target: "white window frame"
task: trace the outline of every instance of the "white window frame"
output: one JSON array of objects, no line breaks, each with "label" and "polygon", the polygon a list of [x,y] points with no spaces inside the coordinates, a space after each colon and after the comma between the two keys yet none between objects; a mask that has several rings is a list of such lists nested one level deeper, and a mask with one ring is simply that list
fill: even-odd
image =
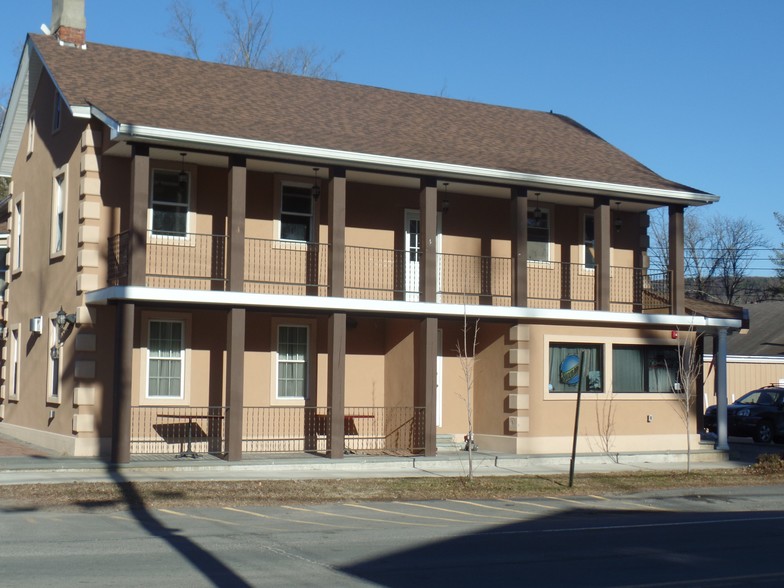
[{"label": "white window frame", "polygon": [[[59,331],[57,327],[57,322],[56,313],[50,313],[48,322],[49,326],[49,344],[47,350],[47,404],[55,404],[59,405],[61,403],[62,379],[62,347],[59,340]],[[52,352],[56,346],[57,352],[57,358],[53,357]]]},{"label": "white window frame", "polygon": [[[279,200],[277,209],[278,213],[277,236],[279,240],[294,243],[308,243],[316,241],[317,211],[317,202],[310,193],[313,185],[301,182],[283,181],[280,185],[279,192]],[[284,202],[284,194],[287,188],[303,189],[307,191],[309,195],[310,210],[309,214],[297,212],[287,212],[283,210]],[[308,234],[305,241],[297,239],[289,239],[283,237],[283,218],[284,214],[292,216],[305,217],[309,218]]]},{"label": "white window frame", "polygon": [[[538,265],[550,264],[552,261],[552,250],[553,240],[552,236],[553,224],[553,216],[552,211],[548,208],[544,208],[538,205],[538,207],[544,218],[547,218],[547,248],[546,259],[542,260],[538,259],[531,259],[530,254],[530,242],[531,244],[530,234],[531,226],[528,227],[528,256],[527,263],[530,264]],[[537,207],[533,206],[528,206],[528,215],[532,215]],[[526,222],[528,222],[528,216],[526,218]]]},{"label": "white window frame", "polygon": [[[275,326],[275,376],[274,380],[275,400],[279,402],[284,401],[305,402],[310,396],[310,390],[311,376],[310,371],[312,366],[311,349],[312,345],[310,340],[311,332],[310,326],[306,324],[288,323],[281,323]],[[282,396],[280,393],[280,367],[283,362],[290,363],[300,363],[304,365],[304,396]],[[300,361],[298,360],[285,360],[281,358],[280,346],[281,340],[280,334],[282,329],[303,329],[305,332],[305,359]]]},{"label": "white window frame", "polygon": [[[188,243],[192,230],[193,221],[192,217],[195,206],[194,198],[195,190],[195,174],[189,165],[185,170],[188,178],[187,183],[187,201],[185,205],[185,229],[184,234],[158,232],[154,232],[155,201],[155,178],[156,174],[163,173],[179,175],[182,170],[174,167],[157,166],[151,170],[150,176],[149,197],[149,203],[147,223],[147,231],[151,241],[157,240],[180,240]],[[167,206],[171,206],[171,203],[166,203]]]},{"label": "white window frame", "polygon": [[15,324],[10,326],[9,348],[9,377],[6,383],[8,387],[6,391],[8,400],[18,402],[20,397],[20,382],[21,378],[20,361],[20,335],[21,331],[20,324]]},{"label": "white window frame", "polygon": [[11,265],[12,274],[16,274],[21,273],[23,266],[23,262],[24,258],[23,254],[24,250],[23,246],[24,242],[24,192],[13,202],[13,243]]},{"label": "white window frame", "polygon": [[[584,211],[581,213],[580,232],[581,241],[580,246],[580,257],[581,269],[587,272],[593,273],[596,267],[596,232],[595,217],[593,213]],[[589,242],[587,238],[587,227],[588,219],[591,219],[594,223],[594,238],[591,242],[591,247],[594,249],[592,255],[594,260],[593,264],[590,268],[587,263]]]},{"label": "white window frame", "polygon": [[[145,345],[145,355],[143,364],[144,390],[144,404],[159,404],[188,403],[186,391],[190,388],[187,379],[187,363],[188,357],[187,350],[189,346],[187,333],[189,327],[188,322],[182,318],[177,318],[170,316],[145,316],[143,320],[145,329],[144,337]],[[180,367],[180,390],[178,395],[170,395],[166,396],[150,394],[150,367],[151,361],[161,359],[170,359],[168,358],[157,358],[152,355],[150,338],[151,334],[151,326],[153,322],[166,323],[179,323],[181,328],[180,355],[178,359]]]},{"label": "white window frame", "polygon": [[[68,166],[66,165],[54,171],[52,182],[51,213],[50,250],[50,258],[60,258],[65,256],[66,250],[66,234],[68,199]],[[58,231],[59,233],[59,248],[57,247]]]}]

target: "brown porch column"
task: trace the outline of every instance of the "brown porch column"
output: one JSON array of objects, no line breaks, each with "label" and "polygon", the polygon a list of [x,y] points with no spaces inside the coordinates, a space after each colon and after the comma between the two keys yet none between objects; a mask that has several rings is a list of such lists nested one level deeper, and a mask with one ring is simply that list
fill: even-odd
[{"label": "brown porch column", "polygon": [[595,197],[594,202],[594,218],[595,258],[596,266],[594,275],[595,283],[595,310],[610,311],[610,245],[612,224],[611,219],[611,212],[609,199],[605,197]]},{"label": "brown porch column", "polygon": [[135,304],[121,303],[115,308],[115,344],[113,390],[112,419],[111,457],[112,463],[130,463],[131,414],[132,392],[133,377],[132,375]]},{"label": "brown porch column", "polygon": [[436,251],[437,233],[437,182],[435,178],[422,178],[420,190],[420,277],[420,300],[424,302],[436,302],[437,288],[437,266]]},{"label": "brown porch column", "polygon": [[329,317],[328,338],[328,402],[331,422],[329,438],[328,454],[331,459],[342,459],[345,451],[345,375],[346,337],[346,313],[334,313]]},{"label": "brown porch column", "polygon": [[149,147],[145,145],[133,145],[131,163],[131,192],[129,232],[129,285],[145,286],[146,274],[146,257],[147,223],[148,208],[150,204],[150,178]]},{"label": "brown porch column", "polygon": [[680,315],[685,314],[685,284],[684,239],[684,213],[685,207],[678,205],[670,205],[669,210],[669,268],[671,275],[671,310],[672,314]]},{"label": "brown porch column", "polygon": [[243,292],[244,287],[245,226],[247,170],[245,157],[233,155],[229,159],[228,196],[228,276],[227,291]]},{"label": "brown porch column", "polygon": [[511,193],[512,248],[512,281],[511,288],[512,306],[527,307],[528,301],[528,274],[527,269],[528,245],[528,193],[526,189],[518,187],[513,187]]},{"label": "brown porch column", "polygon": [[427,456],[432,456],[436,454],[436,421],[437,353],[437,336],[438,320],[432,316],[421,321],[416,343],[416,370],[415,407],[424,407],[425,411],[424,449]]},{"label": "brown porch column", "polygon": [[346,173],[344,168],[331,168],[330,172],[328,192],[328,238],[330,246],[329,255],[329,296],[344,297],[345,275],[344,271],[345,263],[345,226],[346,204]]},{"label": "brown porch column", "polygon": [[244,375],[245,337],[246,329],[246,310],[242,308],[233,308],[228,311],[227,326],[227,365],[226,382],[227,398],[226,431],[227,457],[229,461],[238,461],[242,459]]}]

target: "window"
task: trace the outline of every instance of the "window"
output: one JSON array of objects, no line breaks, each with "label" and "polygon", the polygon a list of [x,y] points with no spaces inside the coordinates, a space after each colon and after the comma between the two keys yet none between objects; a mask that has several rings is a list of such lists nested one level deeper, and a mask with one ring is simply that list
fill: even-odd
[{"label": "window", "polygon": [[53,183],[51,222],[51,236],[50,255],[62,254],[64,250],[65,209],[66,195],[66,173],[60,173],[55,176]]},{"label": "window", "polygon": [[[602,345],[598,344],[591,344],[551,343],[550,348],[549,387],[550,392],[577,392],[578,390],[586,392],[603,392],[603,381],[602,372],[603,368]],[[580,363],[583,362],[582,369]],[[582,373],[582,381],[580,377]]]},{"label": "window", "polygon": [[13,271],[21,271],[22,267],[23,221],[23,200],[21,197],[15,204],[13,212],[13,227],[14,235],[13,244],[12,267]]},{"label": "window", "polygon": [[34,150],[35,138],[36,134],[35,111],[30,116],[28,123],[27,136],[27,154],[28,158],[33,152]]},{"label": "window", "polygon": [[613,392],[672,392],[674,384],[678,379],[679,356],[677,346],[637,346],[613,345]]},{"label": "window", "polygon": [[60,94],[57,92],[55,92],[53,107],[52,126],[52,131],[54,132],[58,131],[61,127],[62,119],[62,100]]},{"label": "window", "polygon": [[537,208],[533,210],[528,209],[528,261],[549,261],[549,250],[550,234],[549,211]]},{"label": "window", "polygon": [[19,396],[19,381],[20,377],[19,362],[19,327],[17,326],[11,329],[10,348],[10,380],[8,383],[9,388],[8,389],[9,398],[12,399],[18,400]]},{"label": "window", "polygon": [[52,403],[52,402],[59,403],[60,399],[61,367],[61,362],[60,358],[61,352],[61,347],[59,339],[59,331],[57,326],[56,319],[50,319],[49,335],[49,352],[47,386],[47,402]]},{"label": "window", "polygon": [[190,206],[190,176],[188,172],[182,172],[167,170],[154,170],[153,175],[151,195],[152,221],[152,234],[158,234],[180,236],[187,236],[187,219]]},{"label": "window", "polygon": [[180,321],[158,320],[151,320],[149,324],[148,341],[148,367],[147,376],[148,382],[147,397],[152,398],[183,398],[184,331],[184,323]]},{"label": "window", "polygon": [[596,267],[595,254],[595,241],[594,220],[594,216],[589,214],[583,215],[583,236],[584,252],[583,261],[586,269],[593,269]]},{"label": "window", "polygon": [[277,372],[277,398],[302,399],[307,398],[308,386],[308,335],[309,331],[307,326],[279,325],[278,330],[278,336],[277,349],[278,353]]},{"label": "window", "polygon": [[281,196],[280,236],[281,240],[288,240],[308,242],[312,239],[313,209],[313,200],[310,187],[302,186],[283,185]]}]

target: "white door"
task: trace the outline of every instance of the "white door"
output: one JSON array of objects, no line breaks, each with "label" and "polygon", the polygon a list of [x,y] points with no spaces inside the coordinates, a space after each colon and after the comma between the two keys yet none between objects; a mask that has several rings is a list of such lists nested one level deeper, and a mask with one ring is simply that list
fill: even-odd
[{"label": "white door", "polygon": [[[421,253],[420,244],[420,210],[406,209],[405,214],[405,279],[406,301],[419,301],[419,273]],[[441,254],[441,213],[439,212],[437,218],[437,230],[436,253]],[[441,258],[438,254],[437,261],[437,292],[441,291]],[[440,293],[436,299],[440,302]]]}]

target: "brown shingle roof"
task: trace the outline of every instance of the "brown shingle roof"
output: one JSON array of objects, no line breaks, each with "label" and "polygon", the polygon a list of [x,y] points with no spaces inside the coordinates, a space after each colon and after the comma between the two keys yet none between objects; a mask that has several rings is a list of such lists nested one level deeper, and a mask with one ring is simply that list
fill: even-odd
[{"label": "brown shingle roof", "polygon": [[30,35],[70,105],[92,105],[122,123],[264,141],[558,177],[699,193],[695,189],[664,179],[569,118],[558,115],[401,92],[346,83],[247,69],[92,43],[84,50],[59,46],[53,37]]}]

